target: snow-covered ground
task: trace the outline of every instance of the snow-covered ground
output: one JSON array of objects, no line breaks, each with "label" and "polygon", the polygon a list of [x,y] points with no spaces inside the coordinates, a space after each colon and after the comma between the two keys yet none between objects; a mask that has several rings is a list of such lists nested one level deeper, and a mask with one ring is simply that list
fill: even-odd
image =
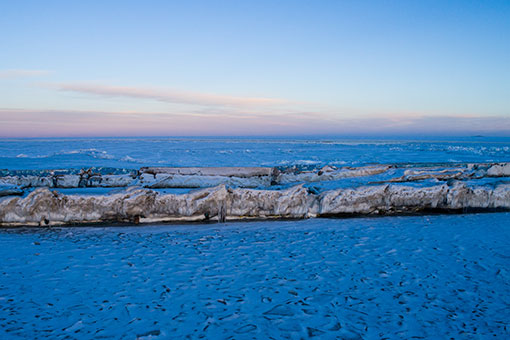
[{"label": "snow-covered ground", "polygon": [[23,229],[0,229],[0,339],[31,339],[45,337],[55,339],[125,338],[162,339],[200,338],[209,339],[421,339],[510,339],[510,213],[340,219],[321,219],[294,221],[131,227]]}]

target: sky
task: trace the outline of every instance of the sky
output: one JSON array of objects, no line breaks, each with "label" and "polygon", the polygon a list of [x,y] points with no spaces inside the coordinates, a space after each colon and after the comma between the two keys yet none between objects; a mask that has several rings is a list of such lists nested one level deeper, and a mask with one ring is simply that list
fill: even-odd
[{"label": "sky", "polygon": [[474,135],[510,136],[510,1],[346,1],[128,1],[0,1],[0,137],[122,136],[267,135]]}]

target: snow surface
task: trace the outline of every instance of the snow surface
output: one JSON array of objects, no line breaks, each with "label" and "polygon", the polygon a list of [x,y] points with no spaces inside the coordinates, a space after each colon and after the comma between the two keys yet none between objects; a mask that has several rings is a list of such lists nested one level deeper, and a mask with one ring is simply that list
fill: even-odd
[{"label": "snow surface", "polygon": [[0,339],[42,338],[63,339],[97,338],[160,339],[202,338],[207,339],[421,339],[510,339],[510,213],[340,219],[321,219],[292,221],[137,227],[0,229]]}]

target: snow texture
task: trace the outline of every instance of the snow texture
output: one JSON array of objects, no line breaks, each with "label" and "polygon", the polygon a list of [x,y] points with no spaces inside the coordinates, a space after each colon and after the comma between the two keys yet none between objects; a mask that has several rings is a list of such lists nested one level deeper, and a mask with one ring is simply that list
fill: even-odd
[{"label": "snow texture", "polygon": [[510,339],[510,276],[508,253],[510,246],[510,213],[312,220],[202,225],[135,227],[25,229],[0,229],[0,339],[89,339],[93,338],[140,339],[423,339]]}]

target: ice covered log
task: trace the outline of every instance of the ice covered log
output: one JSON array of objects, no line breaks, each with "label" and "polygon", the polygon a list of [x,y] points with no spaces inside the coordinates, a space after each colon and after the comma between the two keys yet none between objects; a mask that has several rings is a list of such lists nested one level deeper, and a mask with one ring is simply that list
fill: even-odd
[{"label": "ice covered log", "polygon": [[333,190],[323,193],[320,198],[320,206],[319,215],[326,215],[357,214],[386,214],[396,212],[412,212],[418,210],[446,208],[445,202],[449,189],[447,185],[436,186],[419,188],[402,186],[388,185],[381,185],[357,188]]},{"label": "ice covered log", "polygon": [[25,175],[27,176],[6,176],[0,177],[0,185],[12,185],[16,186],[20,188],[39,187],[54,187],[54,180],[52,176]]},{"label": "ice covered log", "polygon": [[276,168],[260,167],[198,167],[164,168],[144,168],[140,169],[140,184],[148,188],[198,188],[215,186],[223,184],[229,186],[249,188],[263,187],[267,187],[271,185],[277,172]]},{"label": "ice covered log", "polygon": [[38,175],[16,175],[0,177],[0,185],[13,185],[22,188],[36,188],[40,187],[53,188],[69,188],[92,187],[126,187],[134,184],[134,179],[132,175],[124,174],[117,175],[97,174],[91,174],[84,172],[85,173],[73,174],[60,174]]},{"label": "ice covered log", "polygon": [[487,171],[487,175],[491,177],[510,177],[510,163],[502,163],[498,164],[495,164],[489,167]]},{"label": "ice covered log", "polygon": [[222,186],[183,195],[160,195],[152,190],[131,188],[124,192],[111,195],[84,196],[80,195],[66,195],[43,188],[37,189],[24,198],[18,197],[0,200],[0,224],[7,225],[52,225],[119,221],[124,222],[138,222],[145,218],[147,222],[154,221],[177,220],[204,220],[214,216],[218,216],[226,199],[227,193],[226,187]]},{"label": "ice covered log", "polygon": [[317,196],[308,192],[301,184],[285,190],[262,190],[240,189],[230,189],[229,194],[227,208],[228,213],[227,218],[241,218],[245,217],[258,218],[301,218],[312,217],[316,215],[318,208]]},{"label": "ice covered log", "polygon": [[99,223],[117,221],[122,222],[139,223],[169,221],[199,221],[218,220],[286,218],[303,218],[319,216],[359,215],[413,213],[432,210],[445,211],[463,211],[471,209],[510,209],[510,185],[502,184],[496,187],[469,187],[459,182],[451,186],[446,184],[428,187],[411,187],[386,184],[348,189],[331,190],[319,195],[309,192],[304,186],[296,186],[283,191],[274,190],[232,189],[222,185],[185,194],[162,194],[148,189],[132,188],[118,194],[89,196],[79,195],[66,195],[44,188],[37,189],[25,197],[0,197],[0,225],[7,226],[32,225],[53,225],[83,223]]},{"label": "ice covered log", "polygon": [[387,182],[410,182],[431,179],[441,180],[462,179],[468,178],[474,175],[475,172],[470,170],[467,168],[453,168],[451,169],[431,169],[409,170],[405,171],[403,176],[396,178],[389,179]]},{"label": "ice covered log", "polygon": [[319,199],[320,204],[319,215],[325,216],[349,214],[383,214],[408,213],[437,210],[444,211],[476,209],[510,209],[510,185],[500,185],[495,188],[489,187],[470,187],[458,181],[452,186],[442,185],[427,187],[413,187],[393,185],[386,185],[363,187],[351,189],[341,189],[328,191],[322,194]]},{"label": "ice covered log", "polygon": [[383,173],[389,170],[393,166],[389,165],[378,165],[376,166],[365,166],[357,168],[347,167],[338,169],[338,168],[330,166],[325,166],[319,170],[311,171],[293,171],[292,168],[280,173],[276,179],[276,183],[283,184],[299,182],[313,182],[337,180],[347,178],[371,176]]},{"label": "ice covered log", "polygon": [[153,190],[132,188],[123,193],[108,195],[85,196],[81,195],[66,195],[43,188],[37,189],[24,198],[17,197],[0,200],[0,225],[52,225],[117,221],[124,222],[187,221],[206,221],[210,219],[219,220],[249,218],[301,218],[306,217],[315,199],[307,193],[306,189],[300,186],[281,191],[237,189],[228,189],[223,185],[181,195],[169,194],[159,194]]},{"label": "ice covered log", "polygon": [[49,170],[39,174],[37,170],[30,174],[9,175],[0,177],[0,185],[12,185],[22,188],[35,188],[39,187],[56,188],[110,187],[126,187],[136,185],[141,185],[148,188],[200,188],[211,187],[223,184],[236,187],[245,187],[250,188],[271,186],[278,171],[274,168],[262,167],[185,167],[181,168],[145,167],[131,173],[111,174],[99,173],[89,169],[84,169],[80,171],[60,170]]},{"label": "ice covered log", "polygon": [[82,178],[81,186],[90,187],[111,187],[109,188],[118,187],[127,187],[137,182],[135,177],[134,179],[133,176],[125,174],[117,175],[110,175],[92,175],[87,178]]},{"label": "ice covered log", "polygon": [[144,174],[151,174],[155,175],[158,174],[181,175],[217,176],[234,177],[246,178],[260,176],[272,176],[274,168],[266,167],[143,167],[139,171]]}]

